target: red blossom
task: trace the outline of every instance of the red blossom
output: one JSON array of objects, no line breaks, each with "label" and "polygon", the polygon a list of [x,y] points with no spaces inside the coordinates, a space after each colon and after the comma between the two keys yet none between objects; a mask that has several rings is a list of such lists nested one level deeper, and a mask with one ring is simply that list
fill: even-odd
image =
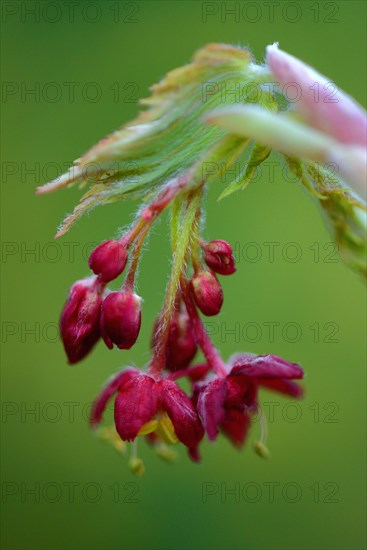
[{"label": "red blossom", "polygon": [[[185,307],[182,303],[179,310],[174,312],[170,322],[169,333],[167,343],[165,368],[173,373],[187,367],[194,357],[197,351],[197,344],[193,328]],[[159,318],[153,333],[153,346],[156,344],[159,327]]]},{"label": "red blossom", "polygon": [[126,266],[128,255],[126,248],[119,241],[109,240],[102,243],[94,249],[89,258],[89,266],[94,273],[104,282],[109,282],[113,280],[121,274]]},{"label": "red blossom", "polygon": [[139,334],[141,323],[141,298],[135,294],[121,291],[122,292],[113,292],[108,295],[102,303],[101,316],[101,334],[107,346],[112,349],[114,344],[120,349],[130,349],[135,343]]},{"label": "red blossom", "polygon": [[195,450],[204,434],[204,430],[197,413],[189,397],[171,379],[156,380],[148,374],[135,369],[128,369],[121,372],[110,381],[95,401],[91,411],[90,421],[94,426],[101,422],[103,413],[110,398],[116,393],[114,414],[116,429],[122,439],[128,441],[134,440],[143,426],[160,414],[167,413],[173,425],[177,438],[195,455]]},{"label": "red blossom", "polygon": [[255,356],[248,354],[238,354],[231,359],[228,366],[228,374],[224,377],[217,376],[213,379],[196,387],[197,409],[209,438],[214,440],[221,429],[228,436],[235,445],[242,445],[245,440],[250,420],[250,413],[256,411],[258,406],[257,396],[259,387],[265,387],[293,397],[298,397],[302,395],[302,389],[291,379],[298,379],[303,378],[303,370],[299,365],[286,361],[274,355]]},{"label": "red blossom", "polygon": [[194,299],[197,306],[204,315],[209,316],[214,316],[219,313],[223,304],[223,293],[222,288],[214,273],[210,271],[201,271],[191,279],[190,284]]},{"label": "red blossom", "polygon": [[98,425],[102,421],[102,417],[107,404],[111,397],[118,391],[119,387],[132,378],[134,378],[140,372],[136,369],[132,368],[128,368],[120,372],[116,375],[112,377],[94,402],[91,411],[89,420],[90,420],[91,425]]},{"label": "red blossom", "polygon": [[209,242],[202,242],[201,246],[204,252],[204,258],[207,265],[216,273],[223,275],[231,275],[236,271],[232,248],[229,243],[223,240],[214,240]]},{"label": "red blossom", "polygon": [[115,402],[114,415],[116,429],[122,439],[128,441],[134,440],[141,428],[155,416],[159,409],[160,400],[159,399],[159,389],[154,379],[147,375],[142,373],[138,373],[126,382],[120,385]]},{"label": "red blossom", "polygon": [[92,349],[100,337],[100,331],[99,324],[102,299],[95,285],[95,278],[88,278],[76,282],[70,289],[68,299],[63,309],[60,320],[60,328],[61,336],[68,359],[71,364],[81,361]]}]

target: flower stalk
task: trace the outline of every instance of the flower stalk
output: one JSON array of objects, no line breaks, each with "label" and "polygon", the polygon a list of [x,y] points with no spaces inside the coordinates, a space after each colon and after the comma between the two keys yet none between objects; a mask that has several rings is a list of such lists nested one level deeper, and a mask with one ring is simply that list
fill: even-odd
[{"label": "flower stalk", "polygon": [[[186,207],[183,212],[180,220],[176,220],[173,216],[180,215],[179,211],[172,214],[172,223],[171,221],[172,233],[171,238],[174,249],[171,273],[164,304],[159,320],[157,330],[157,336],[154,353],[148,372],[154,376],[158,375],[164,367],[166,349],[169,333],[170,322],[174,312],[177,294],[179,291],[179,285],[180,279],[185,271],[185,267],[187,252],[190,246],[191,233],[193,225],[197,216],[197,211],[200,205],[201,195],[201,188],[194,192],[190,192],[186,199]],[[181,235],[178,239],[178,231]]]}]

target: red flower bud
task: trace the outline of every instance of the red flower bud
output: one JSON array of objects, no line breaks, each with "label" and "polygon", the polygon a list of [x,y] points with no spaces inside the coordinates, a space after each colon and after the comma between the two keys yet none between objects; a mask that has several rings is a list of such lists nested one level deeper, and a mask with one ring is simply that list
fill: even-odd
[{"label": "red flower bud", "polygon": [[207,316],[213,316],[218,314],[223,304],[223,292],[220,284],[215,275],[209,271],[201,271],[191,279],[190,284],[196,304],[203,314]]},{"label": "red flower bud", "polygon": [[[197,345],[196,340],[186,309],[182,308],[180,311],[176,311],[171,319],[169,335],[167,345],[167,352],[165,368],[173,372],[186,368],[194,357],[197,350]],[[153,335],[153,345],[155,345],[157,336],[156,332],[158,325],[158,320]]]},{"label": "red flower bud", "polygon": [[71,364],[76,363],[84,358],[91,350],[101,335],[99,326],[102,298],[94,287],[95,278],[88,278],[83,280],[78,281],[71,287],[68,299],[61,314],[60,325],[61,336],[68,359]]},{"label": "red flower bud", "polygon": [[208,243],[202,243],[201,246],[204,252],[204,258],[207,265],[216,273],[223,275],[228,275],[232,274],[236,271],[234,258],[232,252],[232,248],[229,243],[223,240],[214,240]]},{"label": "red flower bud", "polygon": [[113,240],[109,240],[102,243],[94,249],[89,258],[89,266],[94,273],[104,282],[108,282],[119,276],[123,271],[127,263],[128,255],[126,248],[118,241]]},{"label": "red flower bud", "polygon": [[101,315],[101,334],[107,346],[111,349],[115,343],[119,349],[130,349],[135,343],[139,334],[141,323],[141,305],[140,307],[141,298],[133,293],[123,292],[113,292],[106,297],[102,304]]}]

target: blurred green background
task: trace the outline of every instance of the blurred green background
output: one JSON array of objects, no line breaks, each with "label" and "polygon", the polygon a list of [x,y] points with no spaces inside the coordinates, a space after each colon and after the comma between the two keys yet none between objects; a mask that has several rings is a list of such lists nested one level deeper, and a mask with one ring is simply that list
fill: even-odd
[{"label": "blurred green background", "polygon": [[[365,547],[365,291],[363,282],[338,260],[318,208],[299,185],[285,181],[278,166],[272,179],[267,171],[245,191],[219,203],[215,202],[224,183],[213,183],[208,196],[206,238],[225,238],[236,247],[238,274],[223,280],[226,301],[219,321],[208,326],[225,358],[239,350],[278,354],[302,364],[306,372],[306,398],[297,406],[265,391],[262,397],[269,421],[271,461],[263,461],[253,453],[252,443],[259,435],[259,424],[253,426],[247,447],[239,453],[223,439],[204,445],[201,465],[190,463],[182,449],[176,465],[164,464],[143,442],[138,450],[148,470],[142,479],[133,478],[123,457],[90,433],[85,420],[85,410],[103,383],[118,367],[133,362],[141,366],[149,359],[149,331],[164,296],[169,257],[165,220],[157,226],[143,260],[138,291],[144,298],[144,322],[138,345],[129,352],[109,351],[100,344],[90,357],[77,367],[69,368],[55,330],[60,310],[72,281],[87,274],[86,258],[92,244],[115,235],[117,230],[130,221],[135,205],[125,202],[98,209],[56,244],[52,240],[57,226],[81,195],[77,189],[37,198],[34,187],[54,177],[97,140],[137,114],[137,100],[169,70],[188,61],[195,50],[211,41],[248,45],[261,62],[266,44],[279,40],[281,47],[315,66],[365,105],[366,2],[349,0],[345,2],[201,2],[197,1],[75,2],[73,9],[67,2],[2,2],[3,115],[2,120],[2,345],[2,541],[4,549],[99,549],[360,549]],[[269,323],[274,323],[274,338],[269,333]],[[269,247],[274,246],[274,259],[269,254]]]}]

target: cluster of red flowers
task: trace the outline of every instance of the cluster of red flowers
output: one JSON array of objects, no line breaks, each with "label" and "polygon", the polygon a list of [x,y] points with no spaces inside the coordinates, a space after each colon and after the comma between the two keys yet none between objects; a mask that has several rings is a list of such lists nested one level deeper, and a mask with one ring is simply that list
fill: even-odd
[{"label": "cluster of red flowers", "polygon": [[[136,343],[141,325],[141,298],[133,292],[131,277],[127,279],[121,290],[117,292],[106,292],[106,284],[115,279],[123,272],[128,260],[127,240],[126,237],[118,241],[114,240],[105,241],[94,249],[89,258],[89,266],[96,276],[78,281],[71,287],[68,300],[61,315],[61,332],[66,353],[71,364],[78,362],[88,354],[101,336],[108,348],[112,349],[114,344],[120,349],[129,349]],[[236,271],[231,246],[225,241],[217,240],[209,243],[201,242],[205,261],[210,269],[202,269],[197,271],[190,281],[190,287],[194,301],[202,313],[207,316],[213,316],[219,313],[223,303],[223,294],[221,286],[215,274],[229,275]],[[187,365],[196,353],[197,345],[183,301],[177,300],[178,308],[172,315],[168,345],[166,369],[175,371]]]},{"label": "cluster of red flowers", "polygon": [[[145,436],[152,445],[181,442],[186,446],[192,459],[199,460],[199,444],[205,434],[213,441],[221,431],[237,446],[243,445],[252,417],[259,412],[258,391],[261,386],[294,397],[301,396],[301,388],[292,380],[304,377],[301,367],[273,355],[255,356],[248,354],[235,355],[225,364],[209,338],[199,313],[209,316],[218,315],[223,303],[223,291],[216,275],[232,275],[236,270],[231,246],[223,240],[205,241],[198,239],[196,253],[192,254],[193,274],[189,280],[186,276],[186,269],[181,273],[178,287],[175,291],[173,305],[168,313],[164,308],[154,327],[152,338],[153,356],[146,371],[128,367],[112,378],[94,403],[91,414],[91,424],[96,427],[101,421],[107,403],[115,394],[114,417],[116,430],[123,441],[134,441],[138,435]],[[76,282],[72,287],[61,317],[61,333],[65,349],[70,363],[75,363],[86,357],[101,336],[109,349],[115,344],[119,349],[130,349],[137,340],[141,324],[141,298],[134,293],[134,278],[143,240],[151,224],[151,209],[148,216],[146,211],[135,227],[119,240],[109,240],[99,245],[90,255],[89,265],[95,276]],[[120,291],[112,292],[107,289],[106,284],[121,275],[128,262],[130,258],[128,273]],[[190,396],[180,388],[176,381],[184,377],[191,382]],[[206,361],[198,364],[192,364],[199,347],[202,351]],[[255,447],[263,457],[268,451],[261,440]]]}]

